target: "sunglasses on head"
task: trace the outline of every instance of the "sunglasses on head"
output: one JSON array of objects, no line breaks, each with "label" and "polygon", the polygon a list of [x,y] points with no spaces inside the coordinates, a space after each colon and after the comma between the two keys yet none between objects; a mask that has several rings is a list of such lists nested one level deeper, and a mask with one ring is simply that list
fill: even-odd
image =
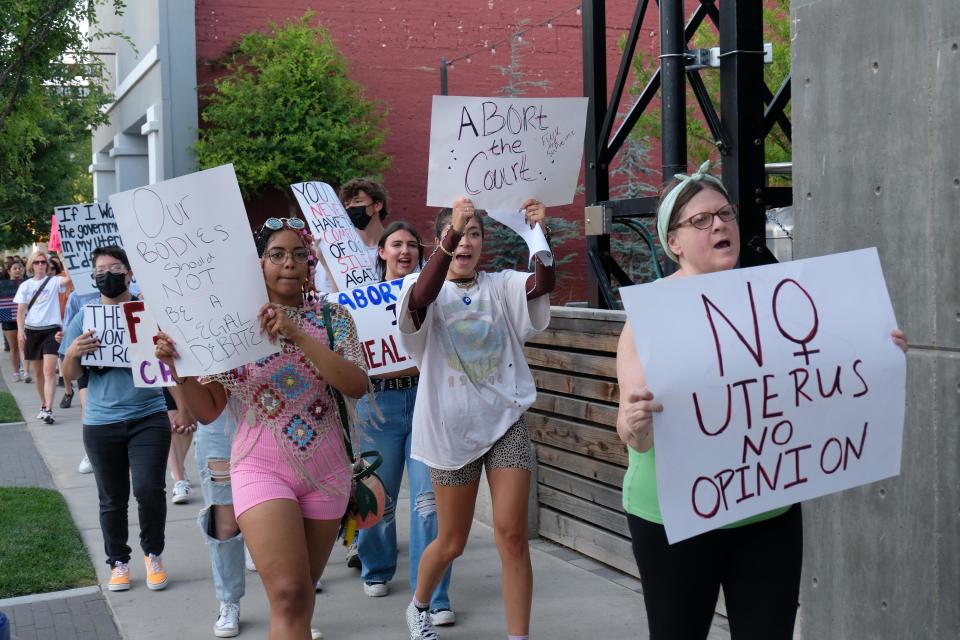
[{"label": "sunglasses on head", "polygon": [[273,231],[277,231],[286,227],[292,230],[299,231],[304,229],[306,225],[302,219],[298,218],[284,218],[270,217],[265,221],[261,227],[261,231],[264,229],[269,229]]}]

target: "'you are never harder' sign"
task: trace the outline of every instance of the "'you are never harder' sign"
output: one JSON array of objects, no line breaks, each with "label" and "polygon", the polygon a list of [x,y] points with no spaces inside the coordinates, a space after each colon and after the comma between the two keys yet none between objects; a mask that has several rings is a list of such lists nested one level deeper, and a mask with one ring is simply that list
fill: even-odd
[{"label": "'you are never harder' sign", "polygon": [[670,543],[786,505],[899,474],[905,404],[905,356],[889,337],[896,323],[875,248],[786,263],[651,283],[620,289],[650,391],[664,409],[653,417],[659,504]]},{"label": "'you are never harder' sign", "polygon": [[112,195],[110,199],[137,282],[161,329],[176,342],[179,358],[176,362],[177,374],[184,376],[209,375],[230,370],[277,352],[280,345],[272,345],[260,331],[257,313],[268,300],[262,272],[232,164],[211,169]]},{"label": "'you are never harder' sign", "polygon": [[586,122],[587,98],[533,98],[434,96],[432,105],[427,200],[429,206],[450,207],[458,197],[468,196],[479,209],[518,209],[527,198],[535,198],[548,206],[570,204],[573,200],[579,176]]},{"label": "'you are never harder' sign", "polygon": [[[334,189],[326,183],[314,181],[292,184],[291,188],[317,242],[321,258],[326,265],[339,291],[363,287],[377,282],[373,259],[356,230]],[[324,265],[316,265],[320,270]]]}]

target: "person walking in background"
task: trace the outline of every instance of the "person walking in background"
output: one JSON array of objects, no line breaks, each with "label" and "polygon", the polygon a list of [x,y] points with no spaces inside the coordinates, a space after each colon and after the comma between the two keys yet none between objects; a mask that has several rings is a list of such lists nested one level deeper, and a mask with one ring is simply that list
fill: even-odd
[{"label": "person walking in background", "polygon": [[[415,594],[404,615],[411,640],[436,640],[430,612],[431,595],[454,559],[462,554],[470,532],[481,473],[485,466],[492,502],[494,536],[502,566],[502,594],[510,640],[528,639],[533,582],[528,539],[527,520],[533,453],[523,414],[536,399],[536,387],[522,350],[526,340],[549,325],[549,295],[555,283],[555,269],[536,258],[535,274],[514,271],[484,272],[477,270],[483,247],[483,225],[470,199],[460,198],[451,209],[442,210],[435,223],[437,249],[420,274],[407,275],[398,300],[397,320],[403,346],[415,359],[421,372],[413,418],[412,457],[429,466],[436,502],[439,532],[420,557]],[[546,208],[532,198],[522,204],[528,224],[545,224]]]},{"label": "person walking in background", "polygon": [[[83,307],[87,304],[95,304],[99,302],[101,294],[97,291],[89,293],[81,293],[75,290],[69,294],[64,310],[64,327],[68,327],[76,315],[81,312]],[[81,408],[81,415],[83,415],[85,406],[89,376],[87,369],[83,367],[83,372],[77,380],[77,392]],[[93,467],[85,451],[78,468],[78,472],[82,474],[93,473]],[[61,345],[60,352],[61,360],[65,352],[61,335],[59,341]],[[95,278],[95,273],[90,275]]]},{"label": "person walking in background", "polygon": [[32,363],[36,387],[41,404],[41,409],[37,419],[51,425],[54,421],[52,408],[54,402],[57,383],[58,345],[56,335],[62,328],[62,319],[59,295],[67,290],[68,277],[48,273],[49,259],[47,253],[38,251],[33,254],[28,262],[27,271],[33,274],[32,278],[24,281],[17,290],[14,300],[18,305],[17,321],[18,329],[18,343],[23,350],[26,360]]},{"label": "person walking in background", "polygon": [[[165,469],[170,440],[170,425],[164,393],[157,388],[139,388],[134,385],[131,369],[119,367],[86,367],[89,374],[88,391],[83,413],[83,442],[92,466],[98,489],[100,510],[100,526],[111,576],[107,586],[111,592],[130,589],[130,566],[131,550],[128,544],[128,506],[131,483],[137,502],[141,545],[146,573],[146,586],[151,590],[162,590],[168,585],[168,577],[162,562],[165,540],[166,512]],[[128,289],[132,276],[127,255],[119,246],[108,246],[95,249],[92,254],[93,274],[102,304],[120,304],[133,299]],[[63,368],[71,378],[78,379],[82,374],[81,357],[100,348],[94,330],[82,331],[83,315],[77,312],[64,332],[62,343],[64,351]]]},{"label": "person walking in background", "polygon": [[22,265],[18,262],[10,260],[9,265],[5,270],[6,278],[13,289],[13,295],[0,301],[0,310],[4,315],[2,322],[2,330],[10,352],[10,359],[13,370],[13,382],[31,382],[31,376],[24,368],[24,362],[18,337],[17,310],[17,304],[13,301],[16,291],[23,280],[25,271]]}]

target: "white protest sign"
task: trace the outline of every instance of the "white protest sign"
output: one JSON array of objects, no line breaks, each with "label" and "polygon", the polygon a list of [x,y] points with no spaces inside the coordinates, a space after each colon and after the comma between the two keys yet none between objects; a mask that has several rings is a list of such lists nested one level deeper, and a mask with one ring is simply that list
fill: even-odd
[{"label": "white protest sign", "polygon": [[74,285],[75,291],[79,294],[87,294],[95,292],[91,275],[93,265],[90,260],[91,252],[98,247],[110,245],[123,246],[119,230],[109,203],[88,203],[58,206],[53,210],[56,216],[61,245],[61,255]]},{"label": "white protest sign", "polygon": [[513,230],[525,241],[528,247],[530,257],[528,261],[532,262],[535,257],[539,257],[541,262],[547,266],[551,266],[553,262],[552,252],[540,225],[536,224],[533,228],[526,221],[524,209],[514,209],[512,210],[488,210],[487,213],[490,217]]},{"label": "white protest sign", "polygon": [[343,291],[330,297],[347,308],[354,320],[366,362],[368,375],[374,376],[402,370],[417,365],[401,346],[398,336],[396,317],[397,299],[404,279],[389,281]]},{"label": "white protest sign", "polygon": [[155,313],[160,328],[175,341],[179,357],[175,365],[180,376],[210,375],[230,370],[277,352],[280,345],[273,345],[260,333],[257,312],[268,300],[263,275],[232,165],[219,167],[112,195],[110,199],[134,273],[144,297]]},{"label": "white protest sign", "polygon": [[651,393],[665,408],[653,417],[659,503],[670,543],[776,508],[899,474],[905,404],[905,356],[889,337],[896,323],[875,248],[822,257],[622,288],[621,293]]},{"label": "white protest sign", "polygon": [[158,332],[158,325],[153,315],[141,299],[120,304],[122,311],[121,315],[128,341],[128,351],[132,369],[134,385],[138,387],[150,388],[175,386],[172,371],[155,357],[153,337]]},{"label": "white protest sign", "polygon": [[305,182],[291,185],[297,201],[319,245],[321,257],[329,269],[337,287],[341,291],[377,283],[374,262],[332,186],[322,182]]},{"label": "white protest sign", "polygon": [[427,206],[450,207],[457,198],[467,195],[479,209],[516,209],[528,198],[536,198],[548,206],[570,204],[573,200],[579,176],[586,122],[587,98],[533,98],[434,96],[432,104],[427,199]]},{"label": "white protest sign", "polygon": [[119,305],[103,305],[89,304],[83,307],[83,315],[82,328],[83,332],[93,329],[100,345],[96,350],[81,357],[81,364],[85,366],[114,367],[131,368],[131,363],[129,357],[125,326],[123,322],[122,311]]}]

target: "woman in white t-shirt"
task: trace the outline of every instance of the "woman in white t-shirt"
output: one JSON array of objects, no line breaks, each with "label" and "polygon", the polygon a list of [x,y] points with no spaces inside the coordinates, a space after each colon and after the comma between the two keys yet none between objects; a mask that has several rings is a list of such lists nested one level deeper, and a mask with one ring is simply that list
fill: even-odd
[{"label": "woman in white t-shirt", "polygon": [[37,418],[49,424],[54,422],[52,411],[57,383],[58,344],[55,337],[62,325],[60,294],[66,292],[69,280],[67,276],[54,275],[51,270],[48,274],[49,257],[45,252],[37,251],[28,259],[27,271],[32,273],[32,277],[20,284],[13,301],[18,304],[17,317],[19,347],[23,350],[25,360],[32,363],[36,387],[41,403],[41,410]]},{"label": "woman in white t-shirt", "polygon": [[[549,293],[554,288],[554,269],[537,260],[535,274],[510,271],[492,273],[476,271],[482,250],[483,226],[470,199],[460,198],[451,209],[442,210],[436,221],[437,250],[420,273],[407,276],[399,298],[397,315],[403,346],[416,360],[421,374],[414,411],[411,457],[429,466],[438,517],[438,535],[421,555],[414,597],[405,614],[411,639],[437,639],[428,610],[432,592],[451,562],[463,552],[471,526],[481,470],[485,465],[492,499],[495,539],[501,559],[507,627],[511,640],[528,638],[532,590],[532,577],[527,534],[527,510],[533,454],[523,414],[536,398],[536,387],[523,353],[524,342],[549,324]],[[523,204],[529,224],[544,223],[546,210],[540,202],[530,199]]]}]

